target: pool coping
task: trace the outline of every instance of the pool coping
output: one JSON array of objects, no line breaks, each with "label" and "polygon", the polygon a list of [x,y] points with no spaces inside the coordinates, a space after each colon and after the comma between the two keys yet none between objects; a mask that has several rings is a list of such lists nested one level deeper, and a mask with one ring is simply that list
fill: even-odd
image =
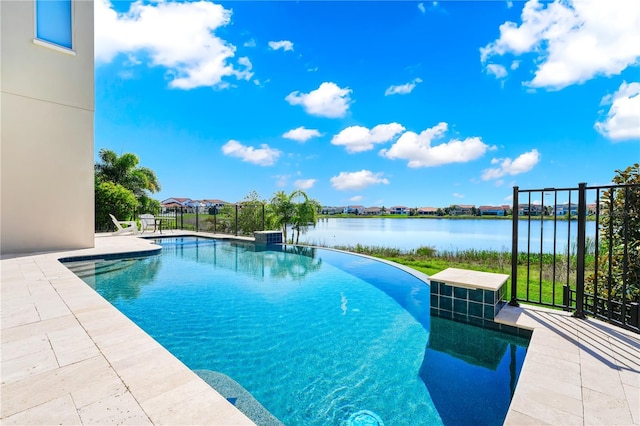
[{"label": "pool coping", "polygon": [[[157,246],[142,237],[157,237],[161,234],[134,236],[96,235],[96,248],[21,256],[4,256],[1,261],[1,396],[0,419],[3,424],[42,424],[46,423],[79,424],[254,424],[247,417],[63,265],[58,258],[156,251]],[[640,336],[596,320],[578,320],[564,312],[528,306],[517,308],[506,306],[498,315],[496,322],[533,330],[532,338],[505,424],[640,424]],[[195,235],[250,241],[254,239],[188,232],[165,233],[161,236]],[[429,280],[425,274],[392,262],[387,262],[423,280]]]},{"label": "pool coping", "polygon": [[[162,346],[76,276],[60,262],[60,258],[131,253],[156,253],[159,247],[148,240],[134,236],[109,236],[96,236],[96,248],[13,257],[2,259],[1,386],[0,422],[4,424],[211,424],[250,425],[254,423]],[[188,232],[173,235],[193,235]]]}]

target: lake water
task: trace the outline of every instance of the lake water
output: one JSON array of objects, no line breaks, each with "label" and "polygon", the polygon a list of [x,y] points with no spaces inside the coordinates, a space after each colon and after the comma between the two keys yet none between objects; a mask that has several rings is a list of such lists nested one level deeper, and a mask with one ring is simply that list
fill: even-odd
[{"label": "lake water", "polygon": [[[407,250],[414,249],[425,246],[433,247],[439,250],[464,250],[468,249],[485,250],[511,251],[512,222],[508,220],[464,219],[375,218],[330,218],[319,220],[314,228],[309,228],[308,232],[300,237],[300,242],[330,246],[352,246],[358,244],[372,246],[382,246]],[[556,221],[556,252],[566,251],[568,245],[574,244],[577,233],[577,222]],[[542,226],[542,240],[543,252],[550,253],[554,251],[554,221],[544,220]],[[541,238],[540,219],[531,218],[531,252],[539,252]],[[528,220],[519,221],[519,251],[527,251]],[[595,222],[589,221],[587,225],[587,237],[595,237]]]}]

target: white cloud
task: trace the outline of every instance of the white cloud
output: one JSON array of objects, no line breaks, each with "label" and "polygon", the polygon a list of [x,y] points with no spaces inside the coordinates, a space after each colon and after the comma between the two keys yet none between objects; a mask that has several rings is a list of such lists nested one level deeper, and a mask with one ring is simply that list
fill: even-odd
[{"label": "white cloud", "polygon": [[276,176],[272,176],[276,179],[276,186],[279,187],[284,187],[287,185],[288,181],[288,179],[292,176],[288,175],[274,175]]},{"label": "white cloud", "polygon": [[368,170],[363,169],[363,170],[356,172],[342,172],[337,176],[332,177],[330,180],[334,188],[338,190],[360,190],[375,184],[390,184],[387,179],[382,177],[382,173],[374,173]]},{"label": "white cloud", "polygon": [[367,151],[373,149],[374,144],[383,143],[390,141],[398,134],[405,130],[403,126],[395,122],[393,123],[376,125],[372,130],[361,126],[351,126],[344,129],[332,138],[331,144],[340,146],[344,146],[348,153],[353,153]]},{"label": "white cloud", "polygon": [[271,49],[276,50],[281,49],[285,51],[293,51],[293,44],[291,41],[287,40],[283,40],[281,41],[269,41],[268,44]]},{"label": "white cloud", "polygon": [[312,188],[314,184],[315,184],[317,180],[315,179],[299,179],[294,182],[294,187],[298,189],[306,190]]},{"label": "white cloud", "polygon": [[556,0],[552,3],[529,0],[522,9],[521,24],[508,21],[500,25],[500,38],[480,49],[482,62],[485,63],[489,57],[508,54],[519,55],[533,52],[537,57],[533,62],[537,67],[534,78],[526,85],[536,88],[560,89],[573,84],[582,83],[599,75],[609,76],[618,74],[631,65],[637,64],[640,57],[640,2],[631,0]]},{"label": "white cloud", "polygon": [[244,43],[244,47],[256,47],[257,44],[256,43],[255,39],[252,38]]},{"label": "white cloud", "polygon": [[506,175],[516,175],[530,171],[540,160],[540,155],[536,149],[533,149],[532,151],[524,153],[519,156],[513,161],[509,158],[501,159],[492,159],[491,164],[495,165],[499,166],[494,168],[489,168],[483,171],[482,178],[484,180],[498,179]]},{"label": "white cloud", "polygon": [[95,0],[95,57],[97,64],[112,62],[118,54],[132,55],[144,52],[148,54],[151,66],[160,66],[166,68],[168,75],[172,76],[169,86],[173,88],[188,89],[204,86],[222,88],[230,86],[223,78],[232,76],[238,79],[248,80],[253,76],[248,58],[238,62],[241,67],[234,66],[230,61],[235,55],[236,47],[213,34],[215,30],[230,23],[231,19],[231,11],[209,1],[201,1],[188,3],[160,2],[152,4],[144,4],[139,1],[132,3],[127,13],[117,13],[109,0]]},{"label": "white cloud", "polygon": [[487,145],[478,137],[473,137],[462,140],[452,139],[447,142],[432,146],[432,142],[441,138],[447,130],[448,126],[444,121],[418,134],[410,131],[406,132],[388,149],[381,150],[379,155],[391,159],[403,159],[408,160],[408,166],[413,168],[437,166],[450,163],[463,163],[477,159],[484,155],[487,150],[496,148]]},{"label": "white cloud", "polygon": [[239,158],[243,161],[262,166],[270,166],[274,164],[281,154],[279,150],[272,148],[265,144],[261,145],[261,148],[256,148],[249,146],[245,146],[234,140],[230,140],[222,146],[222,150],[225,155]]},{"label": "white cloud", "polygon": [[385,96],[393,95],[398,94],[407,94],[411,93],[418,83],[422,83],[422,79],[416,78],[408,83],[401,85],[393,85],[386,89]]},{"label": "white cloud", "polygon": [[457,193],[453,193],[452,196],[456,198],[460,198],[458,199],[464,198],[464,194]]},{"label": "white cloud", "polygon": [[351,101],[350,96],[351,90],[347,88],[341,88],[332,82],[323,82],[317,89],[305,94],[297,91],[291,93],[284,99],[292,105],[302,105],[307,113],[314,115],[335,118],[344,117]]},{"label": "white cloud", "polygon": [[513,7],[513,2],[511,0],[507,0],[507,8],[509,8],[509,9]]},{"label": "white cloud", "polygon": [[422,2],[417,5],[419,6],[417,6],[421,13],[425,14],[426,13],[426,9],[423,3]]},{"label": "white cloud", "polygon": [[318,130],[314,129],[307,129],[302,126],[295,129],[288,131],[282,135],[285,138],[293,140],[300,142],[305,142],[314,137],[318,137],[322,135]]},{"label": "white cloud", "polygon": [[486,67],[487,74],[493,74],[496,78],[497,79],[503,78],[507,76],[507,71],[505,67],[499,64],[497,64],[491,63],[493,64],[488,64]]},{"label": "white cloud", "polygon": [[615,94],[603,97],[601,104],[606,105],[611,105],[606,117],[601,121],[595,122],[595,129],[604,136],[614,141],[619,141],[633,139],[640,139],[640,83],[636,82],[628,84],[624,81]]},{"label": "white cloud", "polygon": [[350,198],[349,199],[350,202],[360,202],[365,198],[361,195],[357,195]]}]

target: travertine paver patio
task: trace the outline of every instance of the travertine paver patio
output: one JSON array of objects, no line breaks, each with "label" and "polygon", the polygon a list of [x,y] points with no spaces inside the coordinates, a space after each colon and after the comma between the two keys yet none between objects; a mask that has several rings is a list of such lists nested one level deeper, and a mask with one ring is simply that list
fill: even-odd
[{"label": "travertine paver patio", "polygon": [[[1,260],[1,398],[0,423],[7,424],[250,424],[252,422],[167,351],[61,264],[59,257],[151,250],[155,248],[150,242],[132,236],[96,237],[96,248],[9,258]],[[640,424],[640,336],[594,320],[577,320],[562,312],[528,307],[523,309],[507,307],[498,315],[498,321],[535,330],[506,422],[510,424]]]},{"label": "travertine paver patio", "polygon": [[505,424],[509,425],[542,424],[635,425],[640,424],[640,336],[594,319],[583,320],[571,317],[567,312],[528,306],[517,308],[505,306],[495,321],[534,330],[515,393]]},{"label": "travertine paver patio", "polygon": [[96,238],[96,249],[12,258],[1,260],[1,399],[0,420],[2,424],[38,425],[45,424],[253,424],[249,419],[183,364],[60,263],[57,259],[65,256],[150,250],[157,247],[144,240],[129,236]]}]

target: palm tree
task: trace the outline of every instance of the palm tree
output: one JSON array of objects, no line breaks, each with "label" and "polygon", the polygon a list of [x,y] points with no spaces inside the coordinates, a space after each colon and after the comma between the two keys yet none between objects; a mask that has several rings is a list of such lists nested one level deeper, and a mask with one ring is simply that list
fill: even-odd
[{"label": "palm tree", "polygon": [[276,224],[282,228],[284,241],[286,244],[287,238],[287,225],[290,224],[295,213],[295,207],[290,196],[283,191],[277,191],[270,201],[273,211],[276,217]]},{"label": "palm tree", "polygon": [[101,149],[98,154],[99,162],[95,164],[95,222],[96,230],[107,229],[110,225],[109,213],[116,214],[120,218],[132,217],[136,210],[140,213],[156,213],[160,208],[160,202],[149,197],[149,193],[154,193],[160,190],[160,185],[154,172],[146,167],[138,167],[139,159],[136,154],[128,153],[119,156],[111,150]]},{"label": "palm tree", "polygon": [[317,218],[317,212],[320,206],[318,202],[309,198],[305,192],[299,190],[294,192],[290,195],[290,199],[297,197],[302,202],[295,203],[295,212],[292,221],[293,228],[296,232],[296,239],[295,243],[298,244],[301,233],[305,233],[309,226],[311,224],[315,225]]},{"label": "palm tree", "polygon": [[[296,236],[296,244],[298,243],[300,234],[305,232],[308,228],[309,224],[315,224],[317,220],[317,216],[318,212],[321,207],[317,201],[309,198],[305,192],[301,190],[297,190],[288,195],[283,191],[279,191],[275,193],[270,202],[272,210],[276,217],[276,223],[283,229],[283,237],[285,244],[287,241],[287,226],[291,225],[293,231]],[[291,240],[293,243],[293,234]]]},{"label": "palm tree", "polygon": [[137,155],[130,153],[126,153],[120,156],[113,151],[105,149],[101,149],[98,154],[100,162],[95,165],[95,170],[96,178],[101,182],[109,181],[121,185],[125,188],[133,192],[137,199],[146,196],[148,192],[153,193],[157,192],[161,189],[160,184],[155,174],[152,170],[145,167],[138,167],[139,159]]}]

